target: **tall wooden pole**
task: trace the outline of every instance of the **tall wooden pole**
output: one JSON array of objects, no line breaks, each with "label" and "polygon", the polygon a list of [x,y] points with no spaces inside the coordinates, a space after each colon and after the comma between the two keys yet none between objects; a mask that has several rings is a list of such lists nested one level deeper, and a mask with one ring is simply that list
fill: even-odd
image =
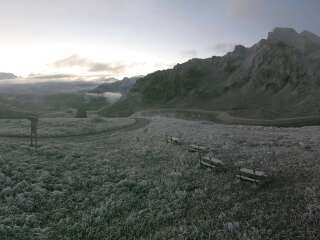
[{"label": "tall wooden pole", "polygon": [[38,137],[37,132],[38,122],[38,118],[32,118],[30,119],[31,123],[31,130],[30,141],[30,145],[35,147],[36,149],[38,145],[38,139],[37,139]]}]

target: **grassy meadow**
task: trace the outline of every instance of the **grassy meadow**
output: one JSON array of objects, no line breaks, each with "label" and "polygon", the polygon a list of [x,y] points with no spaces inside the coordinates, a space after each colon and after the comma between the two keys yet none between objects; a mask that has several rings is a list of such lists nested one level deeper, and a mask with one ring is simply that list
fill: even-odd
[{"label": "grassy meadow", "polygon": [[[0,138],[0,235],[2,240],[21,239],[85,239],[89,240],[114,239],[239,239],[243,240],[276,239],[319,239],[320,208],[319,167],[318,127],[281,129],[277,128],[230,126],[201,122],[162,118],[153,118],[150,124],[139,129],[72,138],[58,138],[42,139],[37,150],[30,148],[26,139]],[[184,140],[186,144],[197,143],[209,147],[217,158],[225,162],[229,168],[226,172],[218,172],[198,166],[198,154],[187,152],[185,145],[177,146],[165,143],[165,135],[174,135]],[[269,185],[259,186],[239,182],[235,177],[238,167],[253,167],[266,171],[274,179]]]}]

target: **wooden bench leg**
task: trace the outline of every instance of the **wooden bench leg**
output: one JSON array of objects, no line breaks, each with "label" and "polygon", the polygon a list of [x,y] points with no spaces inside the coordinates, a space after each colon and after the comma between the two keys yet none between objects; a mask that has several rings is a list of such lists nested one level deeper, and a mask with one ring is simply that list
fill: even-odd
[{"label": "wooden bench leg", "polygon": [[38,136],[36,132],[35,134],[35,148],[39,147],[38,146]]},{"label": "wooden bench leg", "polygon": [[32,148],[33,144],[33,134],[31,132],[30,137],[30,145]]}]

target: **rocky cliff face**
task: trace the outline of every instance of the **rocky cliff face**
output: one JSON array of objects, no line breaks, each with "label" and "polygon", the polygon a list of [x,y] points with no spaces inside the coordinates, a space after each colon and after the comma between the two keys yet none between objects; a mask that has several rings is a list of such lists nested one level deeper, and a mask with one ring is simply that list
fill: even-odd
[{"label": "rocky cliff face", "polygon": [[211,110],[223,110],[236,112],[240,114],[252,117],[269,118],[314,115],[320,112],[320,37],[308,32],[297,33],[295,30],[286,28],[277,28],[272,32],[268,34],[268,38],[262,40],[250,48],[238,46],[231,52],[222,57],[214,57],[207,59],[193,59],[183,64],[176,65],[173,69],[155,72],[139,80],[131,91],[128,98],[113,107],[110,111],[117,111],[117,108],[135,110],[147,107],[174,107],[197,108]]}]

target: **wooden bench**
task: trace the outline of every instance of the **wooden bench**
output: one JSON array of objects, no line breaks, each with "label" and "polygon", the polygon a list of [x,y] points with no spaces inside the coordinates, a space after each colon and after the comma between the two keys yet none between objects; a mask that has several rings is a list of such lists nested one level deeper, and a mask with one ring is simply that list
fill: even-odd
[{"label": "wooden bench", "polygon": [[244,168],[240,168],[238,173],[237,176],[241,181],[245,181],[257,184],[263,183],[267,181],[268,179],[268,177],[266,173],[262,171],[260,171]]},{"label": "wooden bench", "polygon": [[208,154],[203,156],[200,155],[200,165],[203,166],[221,170],[225,169],[225,164],[220,160],[213,157]]},{"label": "wooden bench", "polygon": [[182,141],[178,138],[170,136],[167,136],[166,138],[166,142],[169,143],[179,145],[183,144],[182,143]]},{"label": "wooden bench", "polygon": [[194,145],[189,145],[188,150],[190,152],[195,152],[204,153],[209,151],[210,150],[206,147],[201,146],[197,145],[196,145],[192,144]]}]

